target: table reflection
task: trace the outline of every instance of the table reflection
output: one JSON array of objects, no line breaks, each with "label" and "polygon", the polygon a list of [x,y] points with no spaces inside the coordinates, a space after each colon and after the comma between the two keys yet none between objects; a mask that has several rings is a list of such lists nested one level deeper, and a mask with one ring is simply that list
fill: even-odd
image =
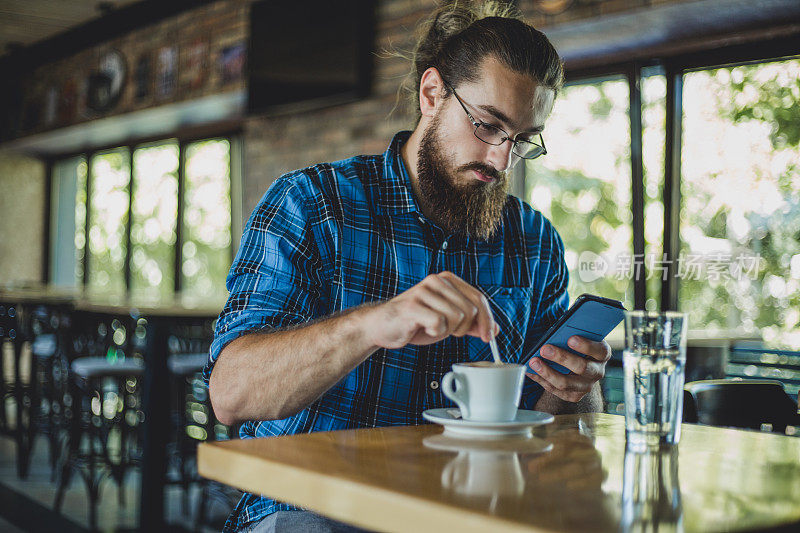
[{"label": "table reflection", "polygon": [[624,462],[623,475],[621,530],[625,532],[647,533],[652,532],[683,532],[683,512],[678,472],[678,449],[676,445],[658,450],[638,452],[626,447]]},{"label": "table reflection", "polygon": [[580,427],[562,428],[547,428],[539,432],[541,437],[495,439],[484,441],[451,437],[441,433],[423,438],[425,448],[456,452],[440,467],[439,475],[442,491],[451,498],[473,509],[481,509],[495,515],[517,516],[549,528],[581,530],[581,524],[592,523],[600,530],[612,531],[617,529],[619,512],[614,501],[603,492],[602,486],[607,477],[601,454],[595,445],[594,434]]},{"label": "table reflection", "polygon": [[474,451],[463,451],[445,465],[441,474],[442,485],[457,494],[469,496],[497,496],[510,497],[519,496],[523,493],[525,482],[518,454],[510,452]]},{"label": "table reflection", "polygon": [[503,498],[507,502],[523,496],[526,482],[523,464],[524,459],[549,452],[554,447],[550,441],[534,437],[519,437],[503,439],[468,439],[438,434],[423,439],[424,447],[443,451],[456,452],[457,455],[444,464],[441,470],[441,484],[444,490],[456,496],[471,499],[473,503],[488,502],[490,511],[494,512],[499,498]]}]

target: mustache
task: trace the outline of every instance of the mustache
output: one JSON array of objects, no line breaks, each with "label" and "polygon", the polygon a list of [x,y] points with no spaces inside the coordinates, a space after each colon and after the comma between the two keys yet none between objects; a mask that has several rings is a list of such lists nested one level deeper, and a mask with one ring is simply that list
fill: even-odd
[{"label": "mustache", "polygon": [[456,172],[471,170],[474,170],[484,175],[492,178],[500,182],[505,179],[505,172],[501,172],[486,164],[477,161],[460,166],[456,170]]}]

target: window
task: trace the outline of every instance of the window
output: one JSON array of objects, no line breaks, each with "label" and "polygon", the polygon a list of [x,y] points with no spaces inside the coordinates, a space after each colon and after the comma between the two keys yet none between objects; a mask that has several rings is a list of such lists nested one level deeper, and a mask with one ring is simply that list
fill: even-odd
[{"label": "window", "polygon": [[174,274],[178,195],[179,148],[177,143],[171,142],[138,148],[134,153],[134,191],[132,204],[130,282],[131,291],[167,296],[172,292],[174,285]]},{"label": "window", "polygon": [[630,135],[628,82],[617,76],[611,79],[591,80],[565,87],[558,98],[544,133],[549,154],[534,160],[520,162],[526,165],[526,199],[535,208],[543,213],[554,225],[564,240],[567,265],[570,273],[569,292],[572,300],[585,291],[621,300],[630,308],[633,301],[632,278],[625,272],[614,272],[618,265],[632,256]]},{"label": "window", "polygon": [[128,246],[127,231],[130,190],[130,163],[128,149],[117,149],[92,156],[89,161],[91,179],[89,183],[88,234],[85,266],[86,270],[85,278],[87,287],[98,292],[119,293],[125,291],[125,265]]},{"label": "window", "polygon": [[188,142],[173,140],[110,149],[59,160],[53,164],[50,280],[56,285],[83,285],[90,291],[117,294],[127,291],[140,296],[167,298],[175,292],[202,297],[222,297],[226,294],[224,280],[232,258],[231,190],[232,156],[241,153],[232,149],[231,139],[222,138]]},{"label": "window", "polygon": [[183,220],[183,231],[184,241],[182,247],[183,263],[182,268],[183,286],[186,291],[197,294],[225,294],[224,281],[231,262],[230,252],[231,244],[231,216],[230,143],[224,139],[198,142],[188,145],[186,152],[186,205]]},{"label": "window", "polygon": [[73,286],[83,279],[83,257],[85,246],[86,186],[86,163],[83,155],[57,161],[52,168],[52,182],[51,237],[51,251],[49,259],[50,282],[55,285],[64,286]]},{"label": "window", "polygon": [[684,74],[683,95],[683,126],[680,231],[681,240],[680,257],[684,265],[679,287],[679,301],[693,323],[712,331],[736,330],[740,333],[760,334],[768,343],[800,349],[800,144],[800,59],[692,71]]},{"label": "window", "polygon": [[646,268],[642,275],[646,276],[646,309],[653,311],[658,310],[661,299],[661,286],[664,275],[668,273],[663,267],[663,257],[664,208],[663,197],[665,164],[666,106],[666,79],[660,69],[643,69],[641,90],[642,94],[642,149],[644,206],[643,210],[645,247],[644,252],[644,264]]},{"label": "window", "polygon": [[[797,57],[768,59],[770,49],[779,57],[790,44],[780,42],[766,46],[735,46],[656,61],[617,65],[568,74],[570,82],[559,96],[545,131],[549,154],[524,165],[524,199],[550,219],[565,241],[571,298],[585,291],[623,300],[629,308],[680,309],[689,312],[691,328],[722,337],[750,335],[761,338],[770,347],[800,349],[800,61]],[[640,116],[629,103],[641,101]]]}]

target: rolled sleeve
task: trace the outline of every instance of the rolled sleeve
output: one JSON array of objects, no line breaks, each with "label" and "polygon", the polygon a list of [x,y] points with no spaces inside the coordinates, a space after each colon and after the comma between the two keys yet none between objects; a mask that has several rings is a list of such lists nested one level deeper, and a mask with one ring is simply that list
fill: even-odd
[{"label": "rolled sleeve", "polygon": [[317,317],[320,309],[321,261],[310,226],[310,215],[306,200],[306,193],[298,183],[303,178],[298,173],[280,177],[266,193],[246,224],[239,250],[230,270],[226,283],[230,295],[217,322],[207,364],[204,369],[204,380],[208,383],[215,363],[225,346],[240,336],[259,331],[267,331],[307,322]]}]

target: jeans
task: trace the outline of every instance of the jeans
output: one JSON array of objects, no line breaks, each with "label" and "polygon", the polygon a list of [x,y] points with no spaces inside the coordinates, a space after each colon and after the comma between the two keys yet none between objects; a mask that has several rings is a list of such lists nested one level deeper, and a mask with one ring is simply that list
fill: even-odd
[{"label": "jeans", "polygon": [[366,530],[327,518],[308,511],[277,511],[262,520],[243,529],[243,533],[291,533],[295,532],[308,533],[368,533]]}]

